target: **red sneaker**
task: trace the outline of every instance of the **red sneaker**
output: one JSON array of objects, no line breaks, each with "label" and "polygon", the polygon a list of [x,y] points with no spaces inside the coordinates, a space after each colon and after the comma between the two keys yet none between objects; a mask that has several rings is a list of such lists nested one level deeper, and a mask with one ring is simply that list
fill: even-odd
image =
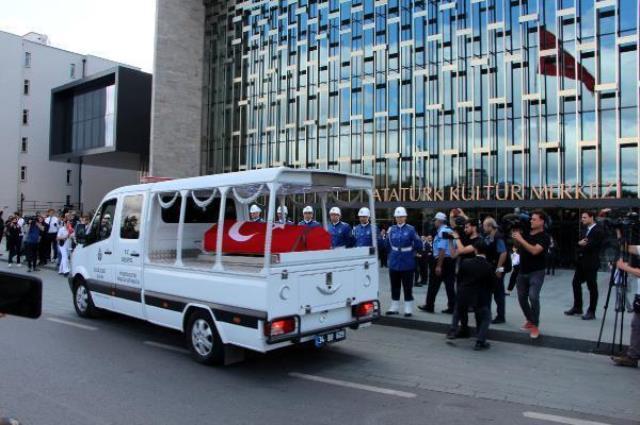
[{"label": "red sneaker", "polygon": [[522,324],[521,329],[525,331],[529,331],[530,330],[532,326],[534,326],[531,322],[527,321],[525,321],[523,325]]},{"label": "red sneaker", "polygon": [[538,327],[534,325],[532,325],[530,329],[530,336],[532,339],[536,339],[540,336],[540,332]]}]

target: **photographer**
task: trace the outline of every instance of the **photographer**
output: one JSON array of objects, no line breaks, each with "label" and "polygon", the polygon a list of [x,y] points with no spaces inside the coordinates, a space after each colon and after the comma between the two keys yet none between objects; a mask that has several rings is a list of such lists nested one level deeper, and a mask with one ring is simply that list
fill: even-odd
[{"label": "photographer", "polygon": [[[455,245],[456,256],[458,261],[458,270],[461,270],[464,262],[468,259],[476,257],[476,250],[475,246],[482,240],[478,231],[478,223],[476,220],[467,218],[464,225],[464,233],[461,237],[457,231],[453,231],[453,238]],[[466,300],[467,294],[461,293],[462,281],[462,275],[459,271],[456,276],[456,301],[453,315],[451,328],[447,335],[447,339],[464,338],[469,338],[468,317],[468,308],[475,306]],[[462,325],[458,329],[458,321]]]},{"label": "photographer", "polygon": [[485,242],[487,245],[487,260],[494,266],[495,274],[495,284],[492,291],[497,308],[496,318],[491,322],[494,324],[501,324],[506,322],[505,315],[505,294],[504,279],[505,273],[511,271],[511,263],[507,260],[509,259],[503,235],[498,229],[498,225],[495,219],[491,217],[487,217],[483,222],[483,228],[485,235]]},{"label": "photographer", "polygon": [[455,252],[454,253],[452,229],[446,225],[447,217],[444,213],[438,212],[434,218],[434,222],[437,229],[437,233],[433,243],[433,254],[435,263],[433,275],[429,282],[425,304],[418,307],[421,311],[429,313],[434,313],[435,309],[435,301],[441,285],[444,282],[447,295],[447,308],[441,312],[448,314],[453,314],[455,303],[455,264],[453,259]]},{"label": "photographer", "polygon": [[597,274],[600,263],[600,252],[604,242],[605,237],[604,228],[595,222],[595,212],[591,211],[584,211],[581,216],[581,220],[583,227],[580,240],[578,242],[576,268],[572,283],[573,291],[573,304],[572,308],[563,314],[570,316],[575,315],[582,315],[583,311],[582,288],[582,283],[586,281],[590,296],[590,302],[588,310],[586,314],[582,316],[582,320],[594,320],[598,298]]},{"label": "photographer", "polygon": [[[634,314],[631,325],[630,343],[626,353],[622,355],[611,357],[615,365],[629,367],[638,367],[638,362],[640,359],[640,268],[633,267],[621,259],[615,264],[619,270],[626,272],[638,278],[638,282],[633,305],[634,310]],[[640,245],[632,245],[628,247],[630,253],[637,256],[640,255]]]},{"label": "photographer", "polygon": [[529,332],[531,338],[535,339],[539,337],[540,295],[545,276],[545,255],[550,244],[550,237],[544,230],[546,215],[543,210],[536,210],[531,214],[530,223],[530,229],[524,236],[521,228],[514,228],[511,236],[520,249],[520,270],[517,281],[518,300],[526,320],[521,329]]},{"label": "photographer", "polygon": [[38,245],[40,241],[41,233],[44,229],[44,225],[42,217],[36,216],[28,219],[28,227],[25,238],[25,247],[28,265],[28,272],[39,271],[37,267],[38,251]]}]

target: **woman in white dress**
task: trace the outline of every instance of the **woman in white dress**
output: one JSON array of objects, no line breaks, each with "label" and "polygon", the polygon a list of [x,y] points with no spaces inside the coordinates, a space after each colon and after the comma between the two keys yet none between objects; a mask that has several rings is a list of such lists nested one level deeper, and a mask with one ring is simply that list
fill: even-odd
[{"label": "woman in white dress", "polygon": [[68,275],[70,271],[70,263],[69,259],[71,248],[71,235],[68,224],[68,221],[65,219],[59,228],[57,235],[57,240],[59,248],[61,259],[59,269],[59,274]]}]

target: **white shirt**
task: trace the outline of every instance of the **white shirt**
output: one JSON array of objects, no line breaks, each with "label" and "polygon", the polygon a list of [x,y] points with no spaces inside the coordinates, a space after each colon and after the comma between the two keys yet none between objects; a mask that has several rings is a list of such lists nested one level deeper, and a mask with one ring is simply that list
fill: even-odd
[{"label": "white shirt", "polygon": [[59,220],[56,216],[52,216],[50,217],[45,218],[45,223],[49,225],[48,233],[51,234],[58,234]]},{"label": "white shirt", "polygon": [[587,229],[586,234],[585,232],[585,237],[587,237],[588,236],[590,232],[596,224],[595,222],[594,224],[590,225]]},{"label": "white shirt", "polygon": [[520,260],[520,256],[517,252],[513,252],[511,255],[512,266],[515,266],[519,265]]}]

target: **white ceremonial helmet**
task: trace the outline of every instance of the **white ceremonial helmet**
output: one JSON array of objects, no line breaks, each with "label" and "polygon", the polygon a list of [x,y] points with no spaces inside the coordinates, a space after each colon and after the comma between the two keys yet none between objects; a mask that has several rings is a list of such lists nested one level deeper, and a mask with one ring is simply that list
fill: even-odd
[{"label": "white ceremonial helmet", "polygon": [[341,211],[340,208],[336,207],[332,207],[329,212],[329,214],[334,214],[341,215]]},{"label": "white ceremonial helmet", "polygon": [[314,211],[312,207],[310,206],[305,206],[303,210],[303,213],[313,213]]},{"label": "white ceremonial helmet", "polygon": [[366,207],[362,207],[358,212],[358,217],[370,217],[370,210]]},{"label": "white ceremonial helmet", "polygon": [[261,213],[262,211],[262,209],[258,206],[254,204],[250,208],[250,213]]},{"label": "white ceremonial helmet", "polygon": [[279,206],[277,209],[277,213],[284,213],[285,215],[288,214],[288,210],[286,206]]},{"label": "white ceremonial helmet", "polygon": [[397,207],[394,212],[394,217],[407,217],[407,212],[405,208],[403,207]]}]

